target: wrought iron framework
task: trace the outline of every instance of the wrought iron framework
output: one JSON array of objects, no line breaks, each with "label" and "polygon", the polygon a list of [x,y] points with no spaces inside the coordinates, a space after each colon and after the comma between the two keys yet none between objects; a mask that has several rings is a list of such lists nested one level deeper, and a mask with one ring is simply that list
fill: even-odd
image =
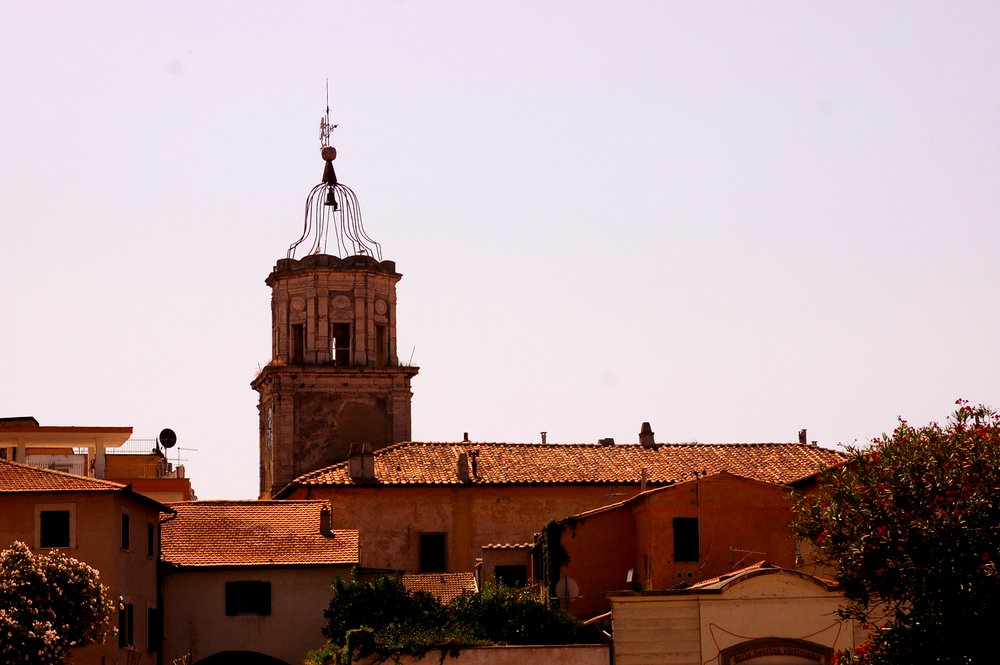
[{"label": "wrought iron framework", "polygon": [[330,125],[329,88],[327,83],[327,102],[326,113],[320,122],[321,155],[325,162],[323,180],[310,191],[305,204],[304,225],[301,237],[289,246],[287,258],[295,258],[296,250],[306,242],[307,254],[328,254],[328,239],[332,229],[336,255],[342,258],[353,255],[369,255],[381,262],[381,245],[367,234],[364,228],[357,197],[351,189],[338,181],[332,163],[338,151],[330,145],[330,135],[337,125]]}]

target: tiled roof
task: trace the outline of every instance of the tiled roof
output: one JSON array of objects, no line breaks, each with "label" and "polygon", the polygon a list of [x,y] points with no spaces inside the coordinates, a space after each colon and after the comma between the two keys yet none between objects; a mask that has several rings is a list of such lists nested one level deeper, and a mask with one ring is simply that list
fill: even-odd
[{"label": "tiled roof", "polygon": [[533,547],[533,543],[502,543],[504,544],[496,543],[482,545],[482,549],[487,550],[485,549],[514,550],[529,549]]},{"label": "tiled roof", "polygon": [[476,593],[478,589],[474,573],[438,573],[404,574],[401,579],[404,587],[411,592],[420,590],[428,592],[438,598],[442,603],[446,603],[465,592]]},{"label": "tiled roof", "polygon": [[327,537],[321,531],[321,511],[330,505],[324,501],[206,501],[180,502],[168,504],[176,511],[176,517],[165,517],[162,521],[162,551],[164,560],[182,567],[254,567],[276,565],[357,565],[359,557],[358,534],[357,530],[332,530]]},{"label": "tiled roof", "polygon": [[0,493],[35,492],[120,492],[126,489],[125,485],[109,481],[52,470],[39,468],[15,462],[0,460]]},{"label": "tiled roof", "polygon": [[[786,484],[815,472],[821,467],[840,463],[847,456],[839,451],[798,443],[664,444],[649,449],[635,444],[604,445],[584,444],[437,443],[405,442],[384,448],[374,453],[376,483],[383,485],[459,485],[592,484],[639,484],[644,471],[649,484],[668,484],[691,478],[693,471],[712,473],[726,472],[770,483]],[[350,485],[349,462],[343,462],[299,477],[286,490],[297,485]],[[462,452],[468,455],[468,481],[459,476],[459,456]]]}]

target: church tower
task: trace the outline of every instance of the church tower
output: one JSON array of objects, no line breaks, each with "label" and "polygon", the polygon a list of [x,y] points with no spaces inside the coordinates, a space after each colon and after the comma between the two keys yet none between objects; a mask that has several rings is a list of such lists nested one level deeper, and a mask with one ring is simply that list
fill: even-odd
[{"label": "church tower", "polygon": [[[250,385],[259,393],[260,437],[260,498],[268,498],[298,476],[346,459],[354,445],[369,444],[373,450],[411,438],[411,380],[419,368],[399,365],[396,334],[396,285],[401,277],[392,261],[382,260],[380,244],[371,239],[364,230],[356,197],[353,191],[338,181],[332,164],[337,152],[329,143],[329,107],[321,125],[321,154],[325,164],[323,179],[307,196],[303,236],[289,247],[286,258],[279,259],[265,282],[272,289],[272,358]],[[328,254],[327,245],[331,233],[336,247]],[[302,258],[295,258],[298,248],[310,247]]]}]

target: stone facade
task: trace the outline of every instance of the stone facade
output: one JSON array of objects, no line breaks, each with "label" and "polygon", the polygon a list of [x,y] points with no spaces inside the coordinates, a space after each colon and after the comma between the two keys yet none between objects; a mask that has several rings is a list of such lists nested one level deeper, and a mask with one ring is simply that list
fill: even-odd
[{"label": "stone facade", "polygon": [[317,253],[300,259],[280,259],[266,282],[272,289],[272,359],[251,384],[260,394],[260,497],[268,498],[298,476],[346,459],[353,445],[368,444],[374,449],[411,438],[410,381],[419,368],[399,365],[396,341],[396,284],[401,277],[392,261],[380,262],[366,255],[343,258]]}]

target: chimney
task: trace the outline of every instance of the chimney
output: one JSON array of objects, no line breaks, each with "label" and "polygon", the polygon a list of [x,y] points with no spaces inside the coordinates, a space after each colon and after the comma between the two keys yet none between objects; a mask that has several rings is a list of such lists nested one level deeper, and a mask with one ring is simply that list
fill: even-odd
[{"label": "chimney", "polygon": [[598,440],[598,444],[602,446],[611,446],[615,445],[615,441],[613,437],[609,437],[607,438],[602,438]]},{"label": "chimney", "polygon": [[656,446],[654,435],[649,422],[642,422],[639,437],[639,443],[644,448],[655,448]]},{"label": "chimney", "polygon": [[468,432],[464,432],[463,435],[463,442],[467,443],[470,442]]},{"label": "chimney", "polygon": [[470,473],[469,456],[465,451],[458,454],[457,469],[457,474],[460,481],[467,482],[470,480]]},{"label": "chimney", "polygon": [[324,505],[321,509],[320,514],[320,533],[325,537],[332,537],[332,516],[330,508],[328,505]]},{"label": "chimney", "polygon": [[804,428],[799,430],[798,435],[799,445],[807,445],[808,441],[807,440],[807,429]]},{"label": "chimney", "polygon": [[371,446],[368,442],[363,444],[352,444],[349,456],[349,475],[353,482],[372,482],[376,480],[374,462],[374,457]]},{"label": "chimney", "polygon": [[473,478],[478,478],[478,462],[479,450],[472,450],[469,455],[471,459],[471,474]]},{"label": "chimney", "polygon": [[541,433],[540,431],[541,437],[541,442],[544,446],[547,442],[547,433],[546,431],[542,431]]}]

